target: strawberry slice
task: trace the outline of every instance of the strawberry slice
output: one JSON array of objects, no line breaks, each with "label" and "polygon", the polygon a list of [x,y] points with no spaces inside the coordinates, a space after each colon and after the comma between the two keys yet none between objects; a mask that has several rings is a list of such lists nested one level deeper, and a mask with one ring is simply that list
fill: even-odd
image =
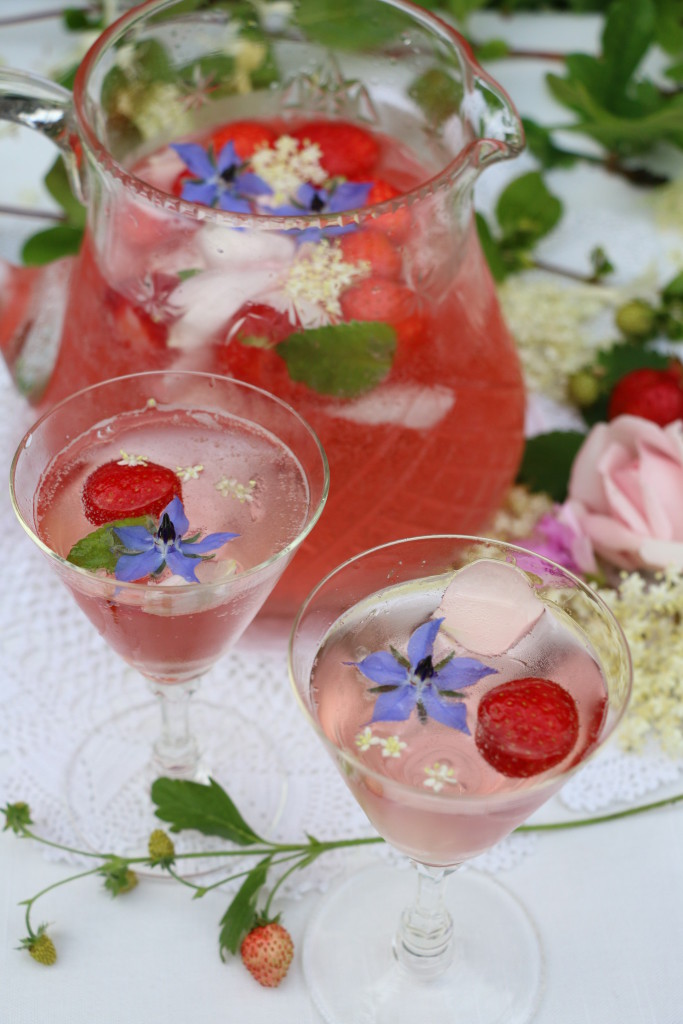
[{"label": "strawberry slice", "polygon": [[579,732],[579,720],[576,702],[569,692],[553,681],[541,678],[528,677],[501,684],[489,691],[479,704],[475,738],[477,748],[484,759],[501,774],[514,778],[527,778],[544,772],[563,761],[572,751],[577,741]]},{"label": "strawberry slice", "polygon": [[336,121],[314,120],[305,123],[291,130],[290,134],[304,145],[309,144],[317,144],[322,152],[321,165],[331,177],[339,176],[354,179],[370,175],[379,156],[379,144],[370,132],[350,122]]},{"label": "strawberry slice", "polygon": [[150,462],[134,465],[112,461],[102,465],[89,475],[83,486],[82,499],[85,515],[90,522],[97,526],[117,520],[145,515],[157,517],[175,496],[182,497],[180,481],[176,473],[166,467]]},{"label": "strawberry slice", "polygon": [[342,236],[339,240],[340,247],[345,261],[353,263],[369,262],[372,275],[382,278],[396,279],[400,277],[402,268],[402,256],[387,236],[380,231],[373,228],[365,228]]},{"label": "strawberry slice", "polygon": [[232,122],[214,131],[211,137],[214,151],[217,155],[228,141],[232,141],[238,157],[244,161],[248,160],[258,148],[273,146],[278,137],[277,133],[271,128],[256,121],[242,120]]}]

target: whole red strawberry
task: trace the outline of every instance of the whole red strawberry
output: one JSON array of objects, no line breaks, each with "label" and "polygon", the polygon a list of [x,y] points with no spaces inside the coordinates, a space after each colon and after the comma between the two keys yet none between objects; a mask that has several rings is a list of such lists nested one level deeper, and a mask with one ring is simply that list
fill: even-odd
[{"label": "whole red strawberry", "polygon": [[277,133],[271,128],[261,122],[248,120],[230,122],[212,133],[211,139],[215,153],[218,154],[227,142],[232,141],[237,155],[242,160],[248,160],[258,148],[273,146],[277,139]]},{"label": "whole red strawberry", "polygon": [[402,258],[400,253],[387,236],[379,230],[372,228],[366,228],[344,235],[339,239],[339,244],[344,260],[353,263],[365,262],[369,264],[370,271],[375,277],[394,279],[400,277],[402,269]]},{"label": "whole red strawberry", "polygon": [[665,369],[641,368],[630,372],[620,379],[613,389],[609,400],[608,411],[608,419],[612,420],[621,415],[633,415],[649,420],[663,427],[670,423],[683,418],[683,367],[678,362]]},{"label": "whole red strawberry", "polygon": [[488,692],[479,704],[475,738],[477,748],[484,759],[501,774],[514,778],[525,778],[542,773],[563,761],[572,751],[577,741],[579,732],[579,719],[576,703],[571,694],[556,682],[543,678],[527,677],[501,684]]},{"label": "whole red strawberry", "polygon": [[240,951],[243,962],[256,981],[264,987],[277,987],[286,976],[293,957],[294,949],[292,938],[286,929],[275,920],[254,927],[246,936],[242,942]]},{"label": "whole red strawberry", "polygon": [[164,509],[175,496],[182,497],[180,481],[176,473],[166,467],[147,461],[131,464],[125,458],[118,462],[112,461],[99,466],[85,481],[82,494],[82,502],[87,519],[96,526],[122,519],[147,515],[158,517]]},{"label": "whole red strawberry", "polygon": [[305,123],[292,130],[290,134],[304,144],[317,144],[321,151],[321,165],[331,177],[341,176],[358,180],[362,177],[369,177],[379,156],[379,144],[372,134],[359,126],[347,121],[336,121],[314,120]]}]

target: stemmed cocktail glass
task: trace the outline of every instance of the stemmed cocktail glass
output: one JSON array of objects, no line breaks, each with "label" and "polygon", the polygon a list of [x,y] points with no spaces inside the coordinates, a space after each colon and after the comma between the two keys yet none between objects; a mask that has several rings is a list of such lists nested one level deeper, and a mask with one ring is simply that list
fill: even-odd
[{"label": "stemmed cocktail glass", "polygon": [[[314,433],[294,410],[265,391],[219,375],[175,371],[142,373],[105,382],[79,392],[54,407],[31,428],[20,443],[11,468],[11,496],[19,521],[76,601],[114,651],[145,677],[156,701],[141,706],[122,713],[112,725],[124,744],[122,755],[101,767],[109,740],[101,728],[86,739],[73,760],[69,774],[68,801],[79,833],[96,848],[101,848],[97,821],[79,810],[79,788],[89,791],[106,774],[107,789],[119,798],[118,820],[130,826],[131,836],[118,836],[122,846],[136,846],[140,808],[151,813],[148,785],[157,776],[204,780],[234,771],[239,755],[238,735],[246,732],[226,678],[221,705],[211,707],[207,726],[221,737],[218,762],[206,764],[189,723],[188,704],[200,678],[236,641],[250,623],[323,510],[328,488],[327,459]],[[161,730],[152,748],[150,729],[160,713]],[[258,747],[258,737],[252,728],[249,743]],[[150,832],[141,827],[139,839]]]},{"label": "stemmed cocktail glass", "polygon": [[627,644],[613,615],[591,588],[554,563],[511,545],[475,538],[435,535],[395,542],[358,555],[327,576],[308,598],[295,621],[289,649],[290,674],[300,706],[376,830],[417,867],[417,894],[410,873],[381,862],[350,878],[325,900],[309,929],[304,950],[304,967],[311,993],[325,1020],[337,1024],[427,1021],[431,1024],[520,1024],[531,1019],[538,1001],[544,972],[536,928],[515,898],[490,878],[474,870],[462,871],[445,892],[444,881],[453,870],[503,839],[555,793],[580,764],[608,739],[626,708],[632,681]]}]

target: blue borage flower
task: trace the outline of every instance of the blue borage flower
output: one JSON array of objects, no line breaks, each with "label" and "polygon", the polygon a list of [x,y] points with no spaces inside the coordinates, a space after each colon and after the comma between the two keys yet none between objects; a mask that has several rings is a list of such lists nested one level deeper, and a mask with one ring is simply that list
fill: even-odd
[{"label": "blue borage flower", "polygon": [[466,734],[470,733],[466,719],[467,710],[460,691],[497,671],[472,658],[458,657],[452,652],[435,665],[432,658],[434,642],[444,618],[438,618],[424,623],[413,632],[407,646],[407,659],[396,650],[374,652],[358,662],[346,663],[354,665],[369,679],[378,685],[369,689],[369,693],[378,694],[371,721],[402,721],[408,719],[413,709],[417,710],[419,720],[424,724],[430,718]]},{"label": "blue borage flower", "polygon": [[[270,213],[277,215],[293,216],[310,215],[323,215],[344,212],[362,207],[366,202],[372,186],[371,182],[337,182],[326,188],[315,186],[309,183],[302,184],[297,190],[292,202],[271,208]],[[341,235],[357,229],[355,224],[328,227],[324,229],[314,227],[292,231],[299,242],[319,240],[323,235]]]},{"label": "blue borage flower", "polygon": [[228,141],[215,158],[211,147],[207,150],[195,143],[174,144],[170,147],[177,152],[195,178],[183,182],[181,199],[231,212],[250,213],[253,209],[253,201],[259,197],[272,194],[270,186],[257,175],[243,170],[244,162],[239,159],[232,141]]},{"label": "blue borage flower", "polygon": [[196,573],[196,565],[210,553],[239,535],[227,532],[209,534],[201,541],[198,534],[184,541],[183,536],[190,526],[179,497],[174,497],[162,512],[158,528],[154,530],[141,525],[114,528],[114,532],[127,550],[119,557],[114,570],[117,579],[124,582],[131,582],[152,574],[158,574],[167,566],[173,573],[181,576],[188,582],[199,583]]}]

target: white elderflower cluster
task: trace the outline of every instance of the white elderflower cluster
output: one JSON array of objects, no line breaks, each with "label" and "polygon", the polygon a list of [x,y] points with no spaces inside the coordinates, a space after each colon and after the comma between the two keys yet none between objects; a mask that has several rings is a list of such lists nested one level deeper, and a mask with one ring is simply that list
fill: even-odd
[{"label": "white elderflower cluster", "polygon": [[298,313],[300,304],[320,306],[330,318],[341,316],[340,296],[357,278],[367,275],[371,265],[366,261],[351,263],[345,261],[341,250],[338,246],[323,242],[302,247],[288,274],[283,290],[292,301]]},{"label": "white elderflower cluster", "polygon": [[531,535],[542,516],[552,511],[554,505],[553,501],[547,494],[530,492],[525,486],[515,485],[507,492],[503,504],[496,513],[488,531],[490,535],[502,540],[514,541],[526,538]]},{"label": "white elderflower cluster", "polygon": [[624,574],[617,589],[600,588],[598,592],[615,614],[629,643],[633,662],[634,682],[631,702],[619,731],[619,741],[624,748],[631,751],[642,750],[648,740],[655,740],[664,752],[674,757],[683,757],[683,611],[683,569],[671,567],[652,576],[645,576],[638,572]]},{"label": "white elderflower cluster", "polygon": [[589,362],[601,342],[596,336],[596,321],[606,310],[615,309],[622,300],[621,292],[602,285],[560,286],[553,281],[516,277],[503,283],[497,290],[505,320],[516,342],[528,390],[539,392],[558,401],[566,399],[567,378]]},{"label": "white elderflower cluster", "polygon": [[250,159],[252,171],[270,186],[273,191],[271,195],[262,200],[264,205],[278,206],[291,201],[301,185],[309,182],[314,185],[321,185],[327,180],[327,173],[320,164],[322,154],[318,144],[301,145],[298,140],[288,135],[281,135],[272,147],[262,147],[257,149]]}]

